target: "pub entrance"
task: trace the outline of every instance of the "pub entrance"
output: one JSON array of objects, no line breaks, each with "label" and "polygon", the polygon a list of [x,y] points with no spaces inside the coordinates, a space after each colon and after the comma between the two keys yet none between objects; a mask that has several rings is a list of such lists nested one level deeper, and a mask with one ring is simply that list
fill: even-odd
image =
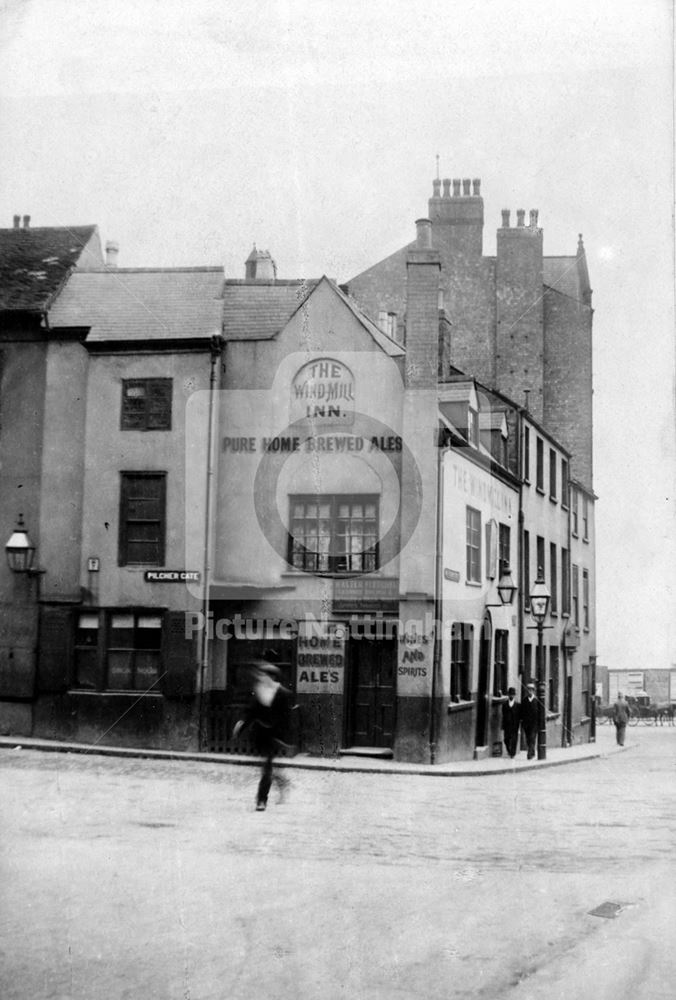
[{"label": "pub entrance", "polygon": [[392,749],[394,739],[396,708],[396,680],[397,646],[395,639],[357,637],[350,638],[348,645],[349,683],[349,704],[347,732],[347,746],[354,748]]}]

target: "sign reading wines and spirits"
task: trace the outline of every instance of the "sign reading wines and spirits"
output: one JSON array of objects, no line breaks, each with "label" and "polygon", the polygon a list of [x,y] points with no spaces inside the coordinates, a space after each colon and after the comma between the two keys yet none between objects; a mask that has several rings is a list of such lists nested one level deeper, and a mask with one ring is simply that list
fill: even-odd
[{"label": "sign reading wines and spirits", "polygon": [[339,623],[323,622],[300,623],[301,628],[297,641],[297,661],[296,692],[302,694],[342,694],[344,687],[345,657],[345,626]]},{"label": "sign reading wines and spirits", "polygon": [[291,386],[291,408],[290,423],[303,419],[308,419],[348,425],[354,421],[355,399],[355,383],[353,373],[344,363],[332,358],[321,358],[310,361],[301,367],[294,377]]}]

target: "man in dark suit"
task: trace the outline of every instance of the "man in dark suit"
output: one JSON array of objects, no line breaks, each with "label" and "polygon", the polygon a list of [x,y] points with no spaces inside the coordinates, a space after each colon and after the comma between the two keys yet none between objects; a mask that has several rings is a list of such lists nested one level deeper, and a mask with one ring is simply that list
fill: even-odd
[{"label": "man in dark suit", "polygon": [[526,739],[527,747],[527,758],[532,759],[535,755],[535,750],[538,731],[538,702],[535,696],[535,685],[532,681],[527,684],[527,697],[521,702],[521,725]]},{"label": "man in dark suit", "polygon": [[508,700],[502,704],[502,721],[503,737],[505,746],[510,758],[514,758],[517,751],[519,727],[520,723],[520,706],[515,697],[516,693],[514,686],[508,689]]}]

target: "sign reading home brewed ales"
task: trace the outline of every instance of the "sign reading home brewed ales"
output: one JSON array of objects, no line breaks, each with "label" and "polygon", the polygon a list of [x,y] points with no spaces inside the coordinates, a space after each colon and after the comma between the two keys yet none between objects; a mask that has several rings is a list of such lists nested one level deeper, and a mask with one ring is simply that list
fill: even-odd
[{"label": "sign reading home brewed ales", "polygon": [[290,423],[303,419],[345,425],[351,425],[354,419],[355,399],[355,383],[353,373],[346,365],[334,358],[321,358],[310,361],[302,366],[293,378],[291,389]]},{"label": "sign reading home brewed ales", "polygon": [[300,629],[297,642],[296,677],[296,692],[300,694],[342,694],[344,686],[346,628],[341,623],[321,622],[299,622]]}]

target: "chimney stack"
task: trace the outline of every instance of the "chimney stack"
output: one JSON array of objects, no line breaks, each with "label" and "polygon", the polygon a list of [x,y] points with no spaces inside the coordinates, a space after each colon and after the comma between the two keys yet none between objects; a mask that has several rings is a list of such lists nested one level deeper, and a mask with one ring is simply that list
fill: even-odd
[{"label": "chimney stack", "polygon": [[530,210],[530,228],[537,228],[538,222],[538,214],[539,214],[538,210]]},{"label": "chimney stack", "polygon": [[460,197],[461,185],[461,179],[453,179],[453,197]]},{"label": "chimney stack", "polygon": [[416,219],[417,243],[417,247],[421,249],[431,248],[432,244],[431,236],[432,228],[431,221],[427,218],[422,218],[417,220]]},{"label": "chimney stack", "polygon": [[510,209],[502,209],[502,228],[510,228]]},{"label": "chimney stack", "polygon": [[21,216],[19,215],[14,215],[13,218],[13,227],[14,229],[18,229],[20,228],[21,220]]},{"label": "chimney stack", "polygon": [[443,198],[450,198],[450,187],[451,183],[450,179],[443,179]]},{"label": "chimney stack", "polygon": [[516,213],[517,217],[517,227],[523,227],[525,218],[525,210],[519,208]]},{"label": "chimney stack", "polygon": [[110,268],[117,268],[117,259],[119,251],[119,245],[113,241],[108,241],[105,248],[106,256],[106,266]]},{"label": "chimney stack", "polygon": [[23,218],[23,228],[27,230],[30,226],[30,219],[31,219],[30,215],[24,215]]},{"label": "chimney stack", "polygon": [[463,179],[463,196],[470,196],[471,190],[470,191],[471,185],[471,179]]}]

